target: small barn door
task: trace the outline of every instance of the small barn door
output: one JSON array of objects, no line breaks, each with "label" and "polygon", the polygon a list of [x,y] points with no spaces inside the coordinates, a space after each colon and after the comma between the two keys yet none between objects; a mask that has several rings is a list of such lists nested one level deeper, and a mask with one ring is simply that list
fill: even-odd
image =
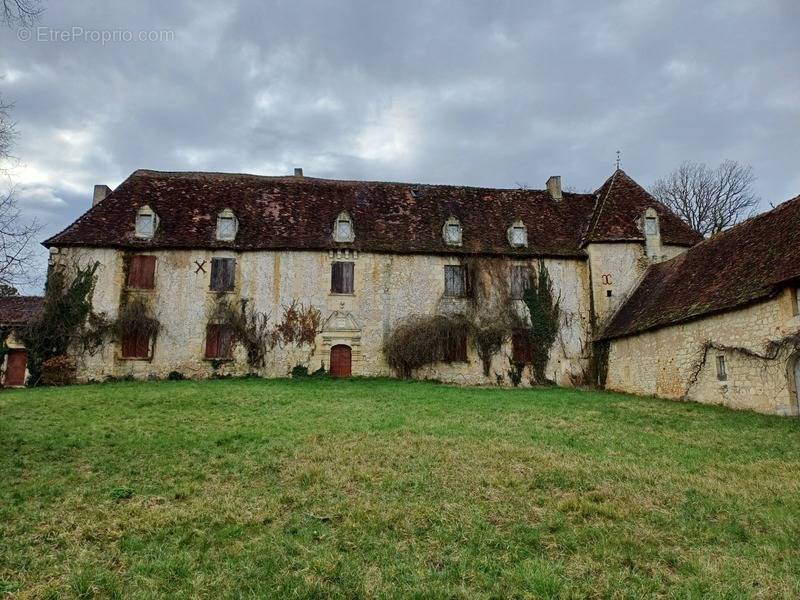
[{"label": "small barn door", "polygon": [[330,359],[330,372],[333,377],[349,377],[351,374],[351,347],[344,345],[337,345],[332,347]]},{"label": "small barn door", "polygon": [[4,385],[9,386],[21,386],[25,384],[25,376],[27,364],[27,353],[25,350],[13,349],[8,351],[5,375],[4,380]]}]

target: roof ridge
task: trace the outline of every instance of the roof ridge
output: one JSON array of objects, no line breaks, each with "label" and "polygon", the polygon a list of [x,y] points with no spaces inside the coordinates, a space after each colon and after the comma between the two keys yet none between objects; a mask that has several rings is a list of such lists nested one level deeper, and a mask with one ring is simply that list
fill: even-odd
[{"label": "roof ridge", "polygon": [[605,195],[601,201],[598,197],[598,205],[593,212],[589,227],[585,236],[581,243],[581,246],[589,240],[598,222],[606,201],[610,194],[616,180],[616,176],[621,171],[618,167],[610,178],[609,185]]},{"label": "roof ridge", "polygon": [[689,248],[686,252],[681,254],[686,254],[698,247],[704,246],[709,242],[715,242],[728,236],[745,225],[747,225],[772,215],[776,212],[784,209],[789,205],[794,202],[800,201],[800,195],[788,199],[780,203],[769,210],[753,215],[742,221],[726,229],[708,237],[704,237],[700,242]]},{"label": "roof ridge", "polygon": [[[447,188],[509,192],[534,193],[544,195],[548,194],[547,189],[516,187],[497,187],[443,183],[429,183],[363,179],[341,179],[306,176],[299,177],[291,175],[268,175],[249,173],[213,171],[165,171],[150,169],[137,169],[127,177],[156,175],[177,176],[202,176],[246,177],[269,180],[303,182],[303,181],[332,183],[337,184],[374,184],[400,186],[406,186],[412,188]],[[585,197],[593,195],[589,193],[564,192],[564,197]]]}]

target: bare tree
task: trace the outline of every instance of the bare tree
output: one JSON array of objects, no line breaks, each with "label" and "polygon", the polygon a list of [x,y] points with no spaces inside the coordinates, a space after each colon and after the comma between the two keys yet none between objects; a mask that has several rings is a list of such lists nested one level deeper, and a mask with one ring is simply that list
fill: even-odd
[{"label": "bare tree", "polygon": [[0,286],[11,286],[16,283],[30,283],[36,279],[29,273],[34,259],[33,245],[34,239],[41,227],[34,221],[25,221],[21,216],[15,201],[8,164],[12,145],[16,134],[14,124],[10,117],[11,105],[3,102],[0,97],[0,175],[7,179],[9,183],[7,190],[0,194]]},{"label": "bare tree", "polygon": [[13,106],[12,104],[4,102],[0,96],[0,167],[2,167],[4,162],[8,159],[11,148],[15,135],[15,125],[11,119],[10,112]]},{"label": "bare tree", "polygon": [[41,0],[2,0],[2,10],[0,13],[0,23],[6,26],[11,27],[19,26],[24,27],[28,27],[38,20],[43,10],[41,4]]},{"label": "bare tree", "polygon": [[656,181],[650,191],[653,196],[671,209],[694,229],[705,236],[713,235],[747,218],[752,215],[760,200],[752,191],[752,185],[756,178],[753,174],[751,166],[742,164],[736,161],[726,160],[714,169],[702,163],[685,162],[669,175]]}]

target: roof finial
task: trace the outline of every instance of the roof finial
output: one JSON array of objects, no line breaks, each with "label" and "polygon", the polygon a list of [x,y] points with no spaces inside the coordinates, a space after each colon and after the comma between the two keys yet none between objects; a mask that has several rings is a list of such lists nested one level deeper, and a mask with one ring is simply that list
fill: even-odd
[{"label": "roof finial", "polygon": [[620,168],[620,161],[621,163],[620,156],[620,150],[617,150],[616,153],[616,169],[619,170]]}]

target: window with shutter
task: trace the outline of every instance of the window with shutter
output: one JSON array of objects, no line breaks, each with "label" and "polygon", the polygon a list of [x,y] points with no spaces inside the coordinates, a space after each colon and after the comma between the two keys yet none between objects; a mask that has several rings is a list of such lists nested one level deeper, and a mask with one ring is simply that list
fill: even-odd
[{"label": "window with shutter", "polygon": [[447,265],[444,267],[445,281],[445,296],[452,297],[466,297],[468,293],[467,269],[462,265]]},{"label": "window with shutter", "polygon": [[445,362],[467,362],[467,340],[466,333],[462,331],[462,334],[451,339],[445,351]]},{"label": "window with shutter", "polygon": [[235,283],[235,259],[231,258],[212,258],[210,288],[213,291],[230,291],[234,289]]},{"label": "window with shutter", "polygon": [[147,334],[140,332],[132,332],[123,335],[122,342],[122,357],[129,359],[146,359],[150,357],[150,338]]},{"label": "window with shutter", "polygon": [[128,269],[127,287],[135,289],[154,289],[156,256],[148,255],[135,255],[130,258]]},{"label": "window with shutter", "polygon": [[532,362],[532,349],[530,337],[528,331],[524,329],[519,329],[512,332],[512,361],[517,364],[528,364]]},{"label": "window with shutter", "polygon": [[530,267],[523,265],[513,265],[511,275],[511,289],[512,299],[518,300],[522,300],[527,289],[529,289],[530,283]]},{"label": "window with shutter", "polygon": [[350,262],[332,262],[331,279],[331,292],[337,294],[350,294],[354,293],[354,263]]},{"label": "window with shutter", "polygon": [[232,358],[232,351],[234,338],[232,329],[228,326],[223,324],[209,324],[207,328],[205,357],[209,359],[228,359]]}]

